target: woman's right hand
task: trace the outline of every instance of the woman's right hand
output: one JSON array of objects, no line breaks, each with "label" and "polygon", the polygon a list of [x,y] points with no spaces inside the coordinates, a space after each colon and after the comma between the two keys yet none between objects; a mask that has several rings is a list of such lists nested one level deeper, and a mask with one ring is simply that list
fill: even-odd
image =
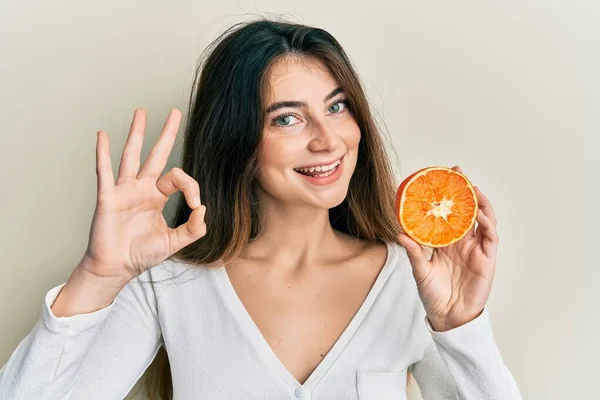
[{"label": "woman's right hand", "polygon": [[[140,170],[140,157],[146,123],[146,114],[144,110],[136,109],[121,160],[118,177],[115,183],[110,157],[108,135],[102,131],[97,132],[96,167],[98,182],[97,203],[91,226],[88,247],[79,266],[92,276],[113,279],[126,283],[150,268],[157,265],[174,253],[207,234],[204,219],[206,207],[200,204],[199,183],[179,168],[174,168],[160,176],[166,164],[177,134],[181,119],[181,112],[176,109],[172,110],[157,141]],[[168,226],[162,213],[170,195],[178,191],[182,191],[192,212],[187,222],[174,229]]]}]

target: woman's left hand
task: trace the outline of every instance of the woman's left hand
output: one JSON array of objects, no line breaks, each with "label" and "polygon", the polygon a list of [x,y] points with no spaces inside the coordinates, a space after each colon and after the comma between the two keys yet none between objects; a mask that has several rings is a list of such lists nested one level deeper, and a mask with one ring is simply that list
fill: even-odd
[{"label": "woman's left hand", "polygon": [[[406,247],[408,256],[412,266],[413,275],[417,284],[419,295],[424,306],[429,320],[435,331],[447,331],[473,320],[481,314],[489,297],[495,272],[498,243],[498,236],[496,231],[497,221],[492,205],[485,195],[475,186],[479,207],[475,225],[462,239],[446,247],[434,248],[432,258],[428,260],[422,246],[403,233],[398,236],[401,244]],[[460,167],[456,166],[452,170],[462,173]]]}]

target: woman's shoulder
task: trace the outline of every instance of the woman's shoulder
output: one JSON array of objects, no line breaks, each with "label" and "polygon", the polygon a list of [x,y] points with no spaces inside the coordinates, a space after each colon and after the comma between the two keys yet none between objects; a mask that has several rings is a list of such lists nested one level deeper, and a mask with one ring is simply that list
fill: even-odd
[{"label": "woman's shoulder", "polygon": [[410,265],[407,252],[404,246],[395,241],[387,240],[369,241],[361,239],[356,239],[360,244],[361,252],[369,257],[389,263],[399,263],[410,268]]},{"label": "woman's shoulder", "polygon": [[191,263],[180,260],[170,258],[147,270],[131,281],[128,286],[131,286],[139,290],[152,291],[154,296],[158,299],[173,287],[179,287],[187,283],[194,282],[205,279],[211,267],[200,265],[195,265]]},{"label": "woman's shoulder", "polygon": [[383,241],[365,243],[365,252],[372,252],[370,265],[376,262],[378,266],[383,265],[379,273],[378,279],[381,286],[381,291],[378,297],[379,311],[386,315],[391,312],[395,313],[398,319],[405,322],[403,330],[410,323],[415,323],[423,329],[422,318],[424,311],[420,298],[416,282],[412,273],[412,267],[405,247],[394,241]]},{"label": "woman's shoulder", "polygon": [[389,285],[389,290],[396,292],[405,301],[410,298],[416,301],[419,297],[416,282],[412,273],[412,268],[406,248],[397,242],[384,240],[375,245],[371,245],[379,252],[383,251],[385,255],[385,263],[381,273],[390,275],[387,279],[393,282]]}]

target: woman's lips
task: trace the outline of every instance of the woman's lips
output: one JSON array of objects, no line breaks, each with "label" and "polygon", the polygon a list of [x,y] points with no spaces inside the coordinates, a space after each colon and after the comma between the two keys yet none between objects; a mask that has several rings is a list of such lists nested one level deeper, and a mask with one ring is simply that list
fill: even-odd
[{"label": "woman's lips", "polygon": [[341,177],[343,170],[344,164],[344,160],[345,156],[340,159],[340,162],[330,175],[322,177],[306,175],[300,172],[296,171],[304,179],[309,183],[315,185],[327,185],[335,182]]},{"label": "woman's lips", "polygon": [[327,166],[332,164],[336,162],[341,160],[345,155],[345,154],[339,158],[329,162],[326,162],[318,164],[310,165],[297,168],[299,169],[308,168],[320,166]]}]

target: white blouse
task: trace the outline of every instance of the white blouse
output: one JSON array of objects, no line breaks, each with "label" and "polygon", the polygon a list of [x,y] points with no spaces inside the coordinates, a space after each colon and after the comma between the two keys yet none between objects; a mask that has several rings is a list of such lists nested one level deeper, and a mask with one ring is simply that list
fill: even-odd
[{"label": "white blouse", "polygon": [[50,308],[64,283],[49,290],[45,297],[40,318],[30,333],[24,338],[0,372],[0,399],[21,400],[63,399],[102,400],[124,398],[151,362],[161,346],[165,346],[170,360],[175,399],[206,399],[371,400],[406,399],[406,373],[411,370],[425,400],[447,399],[500,400],[522,399],[520,392],[496,345],[487,308],[475,320],[446,332],[434,332],[426,317],[405,249],[394,243],[386,243],[388,250],[386,261],[362,305],[331,349],[304,383],[300,384],[275,355],[239,299],[223,267],[202,268],[167,260],[128,283],[110,305],[95,312],[60,318],[53,315]]}]

